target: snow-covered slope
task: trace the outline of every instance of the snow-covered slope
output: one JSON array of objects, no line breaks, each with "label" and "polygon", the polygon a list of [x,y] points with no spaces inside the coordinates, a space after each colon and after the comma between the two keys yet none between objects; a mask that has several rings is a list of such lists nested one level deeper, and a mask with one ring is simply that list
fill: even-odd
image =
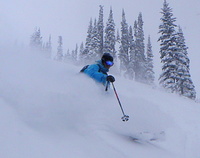
[{"label": "snow-covered slope", "polygon": [[[56,49],[57,36],[62,35],[64,39],[64,49],[74,49],[76,43],[81,43],[85,38],[88,25],[89,19],[98,17],[98,5],[103,5],[105,13],[105,23],[109,12],[110,6],[113,8],[116,28],[120,28],[121,16],[121,12],[123,8],[125,9],[127,21],[129,25],[133,25],[139,13],[142,12],[144,21],[145,36],[151,35],[155,59],[155,71],[158,76],[161,69],[159,62],[159,43],[156,43],[159,36],[158,31],[161,16],[160,12],[164,1],[156,1],[143,0],[141,6],[141,0],[130,1],[126,2],[118,0],[93,0],[82,1],[78,0],[70,1],[63,0],[55,1],[33,1],[18,0],[18,1],[9,0],[1,2],[0,18],[2,23],[0,35],[4,38],[0,41],[0,152],[0,158],[122,158],[184,158],[200,158],[200,153],[199,149],[200,141],[200,136],[199,132],[200,128],[200,111],[199,104],[192,101],[172,94],[168,94],[158,89],[153,89],[145,85],[116,76],[116,82],[114,83],[125,111],[130,117],[129,122],[122,122],[121,119],[122,114],[119,106],[112,89],[106,94],[103,88],[84,76],[79,74],[80,67],[76,67],[69,64],[58,63],[54,61],[43,59],[39,56],[28,51],[20,51],[22,50],[2,48],[4,44],[12,45],[12,43],[24,46],[28,44],[30,36],[35,26],[40,27],[43,38],[43,42],[47,41],[50,33],[52,36],[53,49]],[[177,25],[181,25],[185,35],[191,61],[191,74],[197,90],[197,96],[200,90],[198,66],[199,34],[199,0],[168,0],[173,10],[174,16],[177,17]],[[140,132],[160,133],[158,132],[165,131],[165,137],[156,141],[149,143],[140,143],[132,141],[128,136],[134,136]]]},{"label": "snow-covered slope", "polygon": [[[196,158],[200,157],[200,152],[198,149],[200,145],[200,109],[199,104],[187,99],[163,92],[159,90],[116,76],[115,86],[125,111],[130,117],[129,122],[121,122],[122,113],[112,89],[106,94],[104,89],[85,76],[78,73],[80,68],[69,64],[65,64],[42,58],[38,55],[27,52],[8,50],[4,49],[5,54],[0,53],[0,127],[1,131],[0,138],[0,157],[5,158],[64,158],[68,157],[73,158],[130,158],[134,157],[141,158],[145,158],[149,157],[154,158]],[[128,136],[134,136],[140,132],[160,133],[158,132],[165,131],[165,137],[156,141],[149,142],[134,142]]]}]

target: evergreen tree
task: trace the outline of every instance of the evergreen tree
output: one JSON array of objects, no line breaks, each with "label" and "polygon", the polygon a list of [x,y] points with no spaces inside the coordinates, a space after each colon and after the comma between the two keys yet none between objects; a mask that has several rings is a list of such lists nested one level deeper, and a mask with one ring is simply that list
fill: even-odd
[{"label": "evergreen tree", "polygon": [[147,55],[146,64],[146,68],[145,77],[146,83],[152,85],[154,82],[155,78],[155,74],[153,70],[154,66],[153,65],[153,59],[154,55],[153,57],[152,47],[150,37],[149,35],[148,40],[147,48],[146,55],[147,53],[146,57]]},{"label": "evergreen tree", "polygon": [[174,92],[176,91],[177,67],[176,62],[174,57],[176,52],[180,51],[179,50],[179,48],[177,46],[176,37],[176,33],[175,29],[176,25],[174,23],[176,20],[177,19],[173,17],[172,8],[170,8],[168,3],[164,0],[162,11],[161,10],[162,17],[161,19],[162,23],[159,27],[159,32],[161,35],[158,41],[162,42],[161,43],[160,46],[160,53],[161,63],[163,64],[162,69],[162,74],[161,74],[159,79],[162,86],[172,92]]},{"label": "evergreen tree", "polygon": [[196,98],[196,93],[194,85],[191,79],[191,76],[189,70],[189,65],[190,61],[187,54],[188,54],[187,51],[188,48],[185,43],[185,40],[182,29],[179,26],[179,28],[176,39],[177,41],[177,45],[180,51],[177,53],[176,54],[177,73],[176,86],[176,90],[178,94],[185,96],[189,98],[194,99]]},{"label": "evergreen tree", "polygon": [[161,43],[160,54],[161,52],[161,61],[163,64],[162,70],[163,70],[162,74],[160,76],[160,84],[165,88],[171,91],[187,97],[195,100],[196,94],[194,87],[195,88],[191,79],[191,77],[189,71],[189,59],[187,55],[187,49],[188,49],[185,44],[185,39],[183,35],[183,33],[180,27],[179,28],[178,32],[177,33],[175,29],[177,26],[173,23],[177,20],[173,16],[172,9],[170,8],[168,3],[164,0],[163,8],[161,13],[163,14],[162,19],[161,17],[162,23],[159,27],[159,33],[161,33],[159,40]]},{"label": "evergreen tree", "polygon": [[138,72],[138,70],[137,70],[139,66],[138,67],[139,63],[137,57],[138,57],[139,51],[138,47],[136,46],[138,42],[138,25],[136,20],[134,23],[134,37],[135,41],[134,44],[135,42],[134,52],[131,54],[134,55],[134,67],[133,65],[135,74],[135,80],[137,80]]},{"label": "evergreen tree", "polygon": [[63,58],[63,62],[67,62],[65,63],[70,62],[71,62],[72,57],[71,56],[69,49],[68,49],[66,54],[65,54]]},{"label": "evergreen tree", "polygon": [[98,57],[101,57],[103,53],[104,43],[104,31],[103,16],[104,18],[103,11],[103,7],[102,5],[98,6],[100,7],[99,14],[99,18],[97,23],[98,35],[98,46],[99,48],[97,54],[98,52]]},{"label": "evergreen tree", "polygon": [[134,27],[135,32],[134,37],[135,35],[135,77],[136,81],[142,82],[146,82],[144,81],[145,71],[146,71],[145,68],[146,68],[145,66],[146,62],[145,55],[144,37],[143,25],[142,14],[140,13],[139,12],[138,21],[135,22]]},{"label": "evergreen tree", "polygon": [[45,50],[45,57],[50,58],[51,58],[52,49],[51,36],[50,34],[48,42],[46,43]]},{"label": "evergreen tree", "polygon": [[62,36],[59,36],[58,39],[58,44],[57,51],[56,60],[58,61],[62,61],[63,59],[63,51],[62,44],[63,46]]},{"label": "evergreen tree", "polygon": [[81,65],[84,64],[85,64],[84,57],[84,53],[83,55],[84,51],[84,46],[83,41],[80,46],[79,53],[79,60]]},{"label": "evergreen tree", "polygon": [[128,67],[128,71],[127,72],[130,80],[131,79],[133,80],[135,77],[135,69],[134,71],[135,67],[135,59],[136,61],[135,54],[135,44],[133,36],[133,30],[131,26],[129,26],[129,55],[130,59]]},{"label": "evergreen tree", "polygon": [[115,35],[115,24],[114,22],[112,9],[110,9],[110,12],[108,20],[106,24],[105,33],[104,51],[105,52],[109,53],[113,56],[114,60],[116,58],[115,43],[116,42]]},{"label": "evergreen tree", "polygon": [[121,41],[119,53],[120,65],[120,70],[127,72],[129,63],[129,53],[128,55],[129,51],[129,34],[128,25],[126,21],[124,9],[122,12],[121,32]]},{"label": "evergreen tree", "polygon": [[42,49],[42,39],[40,31],[40,27],[39,29],[35,28],[35,32],[31,35],[30,42],[30,46],[32,50],[41,51]]},{"label": "evergreen tree", "polygon": [[75,64],[77,64],[77,60],[78,50],[78,45],[76,44],[75,50],[72,51],[72,62]]},{"label": "evergreen tree", "polygon": [[93,54],[93,52],[94,54],[92,45],[93,41],[93,24],[92,19],[90,19],[90,23],[88,27],[87,35],[86,39],[85,48],[82,54],[82,59],[86,62],[84,63],[89,63],[93,62],[92,60]]},{"label": "evergreen tree", "polygon": [[91,47],[92,53],[91,51],[90,55],[92,59],[92,60],[96,60],[99,59],[99,53],[98,55],[99,47],[99,41],[98,36],[99,36],[98,32],[98,28],[97,23],[95,18],[94,25],[92,32]]}]

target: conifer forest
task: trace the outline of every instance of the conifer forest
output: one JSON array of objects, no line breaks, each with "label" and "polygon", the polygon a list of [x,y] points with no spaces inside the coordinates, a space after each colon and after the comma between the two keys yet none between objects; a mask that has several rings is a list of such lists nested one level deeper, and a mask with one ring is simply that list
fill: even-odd
[{"label": "conifer forest", "polygon": [[[43,41],[42,32],[42,28],[36,27],[30,37],[30,46],[33,51],[38,51],[46,57],[61,62],[69,62],[78,66],[82,66],[93,63],[95,61],[101,58],[102,54],[106,52],[111,54],[114,58],[115,64],[113,68],[113,73],[118,74],[125,77],[125,78],[153,86],[158,82],[160,86],[168,92],[172,93],[192,99],[196,99],[196,91],[190,73],[190,60],[188,56],[188,49],[187,44],[185,41],[184,33],[181,26],[176,21],[176,17],[174,16],[172,8],[168,2],[164,0],[163,5],[160,10],[160,24],[158,28],[159,39],[157,41],[160,47],[158,52],[152,52],[154,46],[151,40],[151,35],[145,35],[144,27],[145,23],[143,20],[143,16],[142,12],[138,12],[138,17],[134,22],[133,26],[129,25],[126,19],[126,10],[122,9],[120,28],[117,28],[114,17],[112,7],[110,7],[108,19],[105,19],[104,10],[104,6],[100,5],[99,8],[99,14],[97,18],[88,20],[88,24],[87,35],[82,43],[75,43],[75,50],[63,49],[63,43],[65,42],[61,35],[58,36],[56,46],[53,52],[51,34],[47,42]],[[162,67],[160,69],[162,70],[157,81],[155,81],[154,61],[154,53],[159,54]],[[145,37],[147,37],[147,43],[145,43]]]}]

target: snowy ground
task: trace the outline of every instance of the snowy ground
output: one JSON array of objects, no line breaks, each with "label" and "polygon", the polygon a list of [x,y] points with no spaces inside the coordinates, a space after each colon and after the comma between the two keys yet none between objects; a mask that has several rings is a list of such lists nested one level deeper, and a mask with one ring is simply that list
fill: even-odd
[{"label": "snowy ground", "polygon": [[[16,50],[4,50],[0,55],[0,127],[1,131],[0,138],[0,157],[5,158],[104,158],[184,158],[200,158],[200,153],[199,149],[200,143],[200,108],[199,103],[167,93],[163,92],[157,88],[153,88],[116,76],[116,80],[115,85],[125,111],[130,116],[130,120],[126,122],[121,121],[122,113],[112,89],[106,94],[102,87],[96,84],[90,79],[78,73],[80,67],[44,59],[38,56]],[[128,138],[142,132],[158,133],[165,130],[165,137],[156,141],[149,142],[135,142]]]}]

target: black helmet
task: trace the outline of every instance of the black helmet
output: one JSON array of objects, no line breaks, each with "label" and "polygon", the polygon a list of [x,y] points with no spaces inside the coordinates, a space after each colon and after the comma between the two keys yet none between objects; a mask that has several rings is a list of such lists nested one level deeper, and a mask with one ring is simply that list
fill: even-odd
[{"label": "black helmet", "polygon": [[111,53],[104,53],[101,59],[103,63],[104,62],[109,61],[113,62],[113,57],[109,54]]}]

